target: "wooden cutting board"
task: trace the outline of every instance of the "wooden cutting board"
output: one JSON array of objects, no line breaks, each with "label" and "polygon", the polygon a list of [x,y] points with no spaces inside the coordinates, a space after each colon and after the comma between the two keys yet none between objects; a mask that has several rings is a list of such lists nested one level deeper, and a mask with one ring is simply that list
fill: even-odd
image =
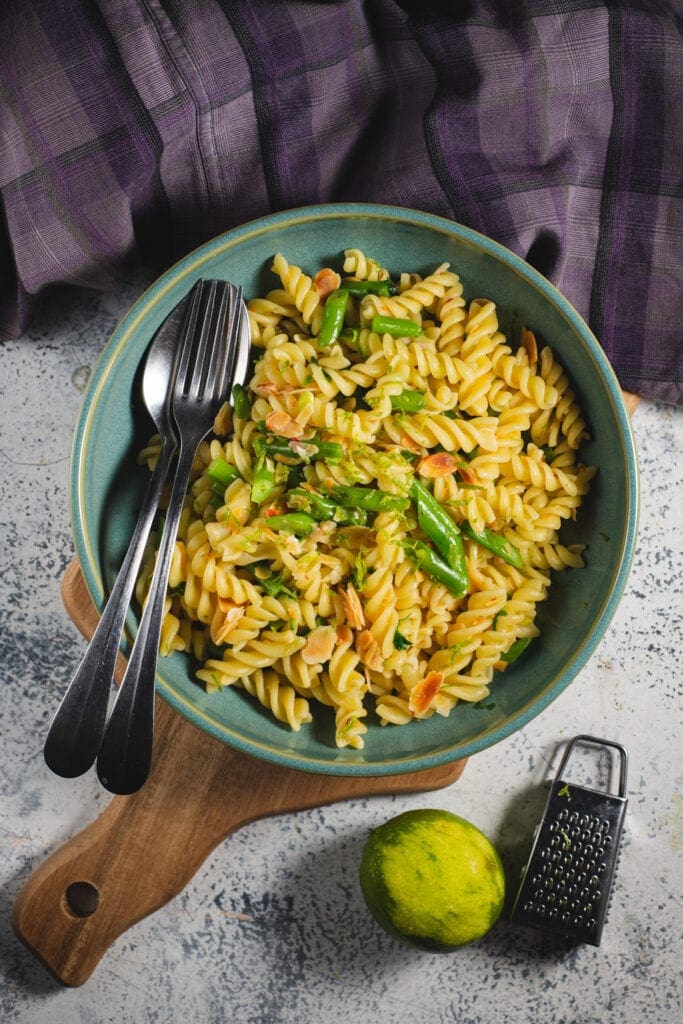
[{"label": "wooden cutting board", "polygon": [[[195,727],[157,697],[154,760],[149,780],[137,794],[114,797],[100,817],[50,856],[28,879],[14,903],[12,922],[16,934],[63,985],[83,985],[113,941],[127,929],[178,895],[213,849],[236,829],[258,818],[375,794],[410,793],[438,789],[454,783],[463,771],[465,760],[421,772],[377,778],[340,777],[296,771],[253,758],[225,745]],[[72,564],[63,578],[62,595],[68,613],[87,638],[92,635],[98,618],[77,564]],[[125,663],[120,657],[116,676],[121,679]]]}]

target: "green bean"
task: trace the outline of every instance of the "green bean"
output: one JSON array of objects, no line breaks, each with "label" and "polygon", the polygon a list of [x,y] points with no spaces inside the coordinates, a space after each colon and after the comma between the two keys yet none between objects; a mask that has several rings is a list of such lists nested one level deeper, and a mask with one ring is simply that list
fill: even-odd
[{"label": "green bean", "polygon": [[383,297],[387,297],[397,294],[397,288],[390,280],[372,281],[365,280],[360,281],[347,278],[342,280],[342,287],[349,292],[350,295],[361,298],[368,294],[375,294]]},{"label": "green bean", "polygon": [[321,326],[317,338],[317,347],[327,347],[336,341],[343,329],[349,295],[348,289],[339,289],[331,292],[325,303]]},{"label": "green bean", "polygon": [[509,664],[511,664],[517,660],[527,647],[531,641],[530,637],[520,638],[513,643],[507,652],[501,655],[501,660]]},{"label": "green bean", "polygon": [[356,328],[345,328],[338,337],[340,341],[354,348],[357,346],[359,334],[359,330]]},{"label": "green bean", "polygon": [[254,439],[253,446],[257,455],[263,453],[279,458],[287,459],[290,463],[305,462],[316,460],[322,460],[335,465],[344,459],[344,449],[341,443],[312,440],[303,442],[296,442],[296,444],[311,450],[310,456],[306,457],[295,450],[285,438],[268,438],[258,435]]},{"label": "green bean", "polygon": [[331,494],[332,498],[341,505],[348,508],[354,507],[373,512],[388,511],[405,511],[410,505],[409,499],[394,495],[377,489],[354,486],[338,485],[332,489]]},{"label": "green bean", "polygon": [[367,344],[362,341],[360,333],[357,328],[346,328],[339,336],[339,341],[360,354],[362,356],[367,357],[369,354]]},{"label": "green bean", "polygon": [[297,536],[307,536],[317,524],[317,521],[310,515],[303,512],[292,512],[288,513],[269,517],[266,521],[267,526],[272,529],[285,531],[293,534]]},{"label": "green bean", "polygon": [[260,504],[267,499],[273,490],[275,485],[275,476],[272,461],[263,454],[257,457],[254,467],[254,472],[251,490],[251,500],[257,504]]},{"label": "green bean", "polygon": [[504,537],[484,527],[482,531],[475,531],[468,521],[464,521],[461,528],[465,535],[518,569],[522,569],[524,564],[520,550]]},{"label": "green bean", "polygon": [[407,540],[401,545],[410,558],[426,573],[438,582],[442,583],[453,595],[459,598],[466,594],[468,584],[463,580],[461,575],[453,570],[435,551],[425,544],[417,540]]},{"label": "green bean", "polygon": [[425,399],[423,394],[415,390],[405,389],[400,394],[391,396],[391,406],[393,410],[404,412],[417,412],[425,407]]},{"label": "green bean", "polygon": [[398,318],[376,314],[373,318],[371,324],[371,330],[376,333],[384,334],[388,334],[393,337],[414,337],[422,334],[422,326],[409,319]]},{"label": "green bean", "polygon": [[246,392],[240,384],[235,384],[233,388],[233,406],[235,417],[242,419],[248,419],[251,414],[251,404]]},{"label": "green bean", "polygon": [[210,463],[205,472],[207,477],[214,483],[222,486],[223,490],[236,480],[240,479],[240,475],[235,467],[230,464],[223,458],[216,458]]},{"label": "green bean", "polygon": [[287,504],[293,508],[303,510],[320,521],[332,521],[344,525],[365,525],[367,521],[367,515],[361,508],[352,508],[346,509],[333,501],[329,497],[322,495],[315,491],[297,487],[289,491],[286,496]]},{"label": "green bean", "polygon": [[448,513],[434,497],[418,480],[414,479],[411,488],[411,495],[417,507],[419,526],[435,545],[450,567],[460,580],[465,592],[468,586],[468,575],[461,532],[458,526]]}]

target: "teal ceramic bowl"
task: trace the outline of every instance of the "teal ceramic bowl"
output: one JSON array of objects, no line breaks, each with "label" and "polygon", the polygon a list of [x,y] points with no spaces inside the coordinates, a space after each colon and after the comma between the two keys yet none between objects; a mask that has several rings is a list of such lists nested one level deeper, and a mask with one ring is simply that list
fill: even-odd
[{"label": "teal ceramic bowl", "polygon": [[[136,453],[152,430],[139,398],[139,369],[150,339],[167,314],[200,277],[225,278],[242,287],[248,298],[276,286],[269,269],[274,253],[281,250],[291,262],[312,270],[326,264],[339,265],[343,249],[355,246],[376,257],[392,271],[416,270],[424,273],[447,260],[462,278],[466,297],[487,296],[497,303],[503,328],[506,322],[523,323],[553,348],[568,373],[592,436],[582,451],[582,460],[600,467],[577,524],[567,524],[563,537],[588,544],[586,569],[555,574],[549,601],[540,606],[541,638],[495,682],[485,708],[460,703],[448,719],[438,716],[403,727],[382,727],[371,719],[363,751],[334,747],[332,716],[325,707],[315,710],[313,723],[291,733],[243,691],[232,689],[210,696],[191,678],[189,661],[182,653],[159,661],[157,691],[180,713],[209,734],[245,752],[294,768],[333,774],[375,776],[420,770],[467,757],[509,736],[545,709],[567,686],[587,662],[607,628],[623,590],[634,551],[638,498],[636,458],[629,420],[616,379],[598,343],[574,309],[542,276],[508,250],[479,234],[444,219],[404,208],[348,204],[304,208],[273,215],[237,228],[202,246],[164,274],[137,302],[115,330],[91,378],[75,434],[71,476],[72,517],[76,550],[90,594],[100,609],[122,559],[146,484],[147,473],[136,465]],[[129,635],[134,634],[136,619],[130,614]]]}]

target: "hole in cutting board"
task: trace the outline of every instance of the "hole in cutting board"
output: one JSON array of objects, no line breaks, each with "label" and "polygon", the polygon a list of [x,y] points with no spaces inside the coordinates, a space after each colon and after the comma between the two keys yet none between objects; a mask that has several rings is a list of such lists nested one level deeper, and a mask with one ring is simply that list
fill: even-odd
[{"label": "hole in cutting board", "polygon": [[68,907],[77,917],[87,917],[93,914],[97,910],[99,903],[99,895],[98,891],[91,883],[81,881],[73,883],[67,887],[65,895]]}]

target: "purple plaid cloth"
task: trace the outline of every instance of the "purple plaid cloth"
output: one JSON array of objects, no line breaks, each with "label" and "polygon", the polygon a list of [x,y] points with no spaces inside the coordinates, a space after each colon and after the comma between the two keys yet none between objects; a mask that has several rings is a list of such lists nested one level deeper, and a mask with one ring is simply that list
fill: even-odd
[{"label": "purple plaid cloth", "polygon": [[115,289],[138,264],[162,268],[212,236],[271,210],[332,201],[378,201],[437,212],[497,239],[544,272],[586,318],[606,350],[624,388],[665,402],[683,402],[681,267],[681,32],[671,3],[610,0],[447,2],[443,0],[349,0],[335,3],[270,0],[13,0],[0,11],[0,333],[14,337],[27,326],[38,292],[54,282]]}]

